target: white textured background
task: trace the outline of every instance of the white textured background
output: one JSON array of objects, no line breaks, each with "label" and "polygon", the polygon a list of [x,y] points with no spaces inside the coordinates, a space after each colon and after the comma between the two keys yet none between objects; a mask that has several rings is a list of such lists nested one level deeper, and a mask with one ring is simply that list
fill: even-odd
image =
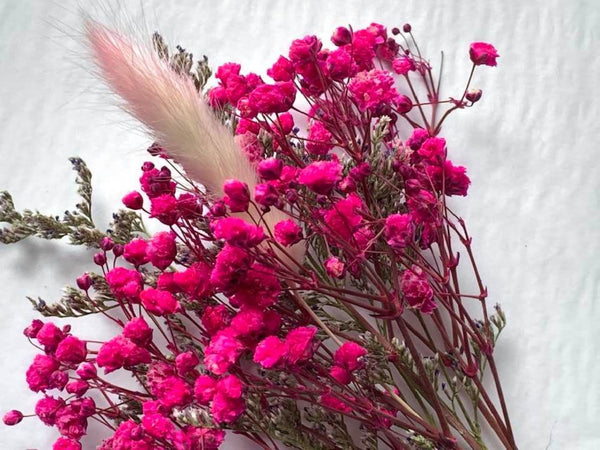
[{"label": "white textured background", "polygon": [[[231,60],[241,62],[244,70],[264,71],[288,46],[291,40],[313,32],[326,40],[335,26],[351,23],[357,28],[376,20],[390,27],[410,22],[422,48],[437,65],[439,50],[445,50],[445,95],[459,95],[470,67],[467,54],[470,41],[482,40],[494,43],[501,55],[498,68],[479,70],[473,86],[484,89],[483,100],[474,108],[452,116],[444,130],[453,161],[467,165],[473,183],[468,198],[454,202],[470,225],[480,265],[492,299],[501,303],[510,319],[497,348],[498,363],[520,449],[600,450],[600,313],[599,202],[600,175],[598,159],[600,58],[599,54],[600,0],[476,1],[277,1],[195,0],[177,1],[121,0],[118,9],[129,10],[134,23],[149,23],[148,30],[159,29],[171,43],[180,43],[199,54],[207,54],[214,65]],[[0,190],[12,191],[17,209],[32,208],[59,215],[77,201],[68,156],[83,156],[94,173],[96,216],[103,225],[122,195],[135,186],[147,142],[131,123],[110,108],[110,102],[87,71],[76,31],[80,24],[75,1],[0,0]],[[35,315],[24,296],[58,297],[61,287],[92,266],[86,256],[68,247],[30,239],[18,245],[0,248],[0,411],[17,407],[30,412],[37,398],[26,389],[23,375],[34,353],[20,332]],[[0,449],[49,449],[57,434],[33,418],[11,429],[0,425]],[[97,322],[74,321],[74,333],[102,336]],[[251,448],[232,438],[227,449]]]}]

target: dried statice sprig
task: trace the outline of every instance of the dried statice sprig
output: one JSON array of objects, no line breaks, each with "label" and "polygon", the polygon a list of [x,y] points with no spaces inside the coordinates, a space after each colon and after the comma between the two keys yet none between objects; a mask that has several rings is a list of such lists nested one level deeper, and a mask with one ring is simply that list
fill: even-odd
[{"label": "dried statice sprig", "polygon": [[[337,449],[391,449],[517,448],[492,351],[506,320],[501,308],[489,315],[486,290],[476,264],[466,223],[449,207],[449,196],[466,196],[470,182],[465,168],[449,161],[445,141],[437,135],[450,112],[474,106],[482,92],[470,88],[477,66],[496,66],[497,51],[488,43],[473,43],[469,52],[473,67],[466,87],[457,98],[441,99],[430,62],[421,55],[409,25],[390,33],[378,23],[359,30],[340,27],[332,34],[333,49],[326,49],[315,35],[293,41],[287,57],[281,56],[267,72],[273,84],[231,62],[216,69],[217,86],[205,91],[210,71],[205,59],[194,69],[192,55],[179,46],[173,54],[157,33],[151,50],[93,22],[87,23],[90,46],[105,80],[126,103],[125,108],[145,125],[156,143],[148,150],[167,166],[144,162],[138,190],[122,198],[129,212],[118,213],[109,234],[96,230],[91,217],[91,176],[81,161],[75,161],[82,204],[62,220],[15,210],[7,193],[0,198],[2,219],[12,226],[2,235],[7,243],[32,235],[63,237],[97,248],[98,275],[84,273],[56,304],[31,300],[42,314],[72,317],[97,313],[119,325],[120,333],[106,341],[88,341],[50,322],[34,321],[24,332],[41,350],[26,373],[30,389],[44,393],[34,414],[61,434],[53,449],[79,449],[90,417],[107,426],[103,450],[129,448],[192,450],[219,448],[227,429],[245,436],[262,448]],[[140,385],[135,388],[122,386],[104,376],[116,371],[129,373]],[[146,235],[138,210],[164,225],[165,231]],[[473,275],[478,291],[470,294],[461,289],[465,269]],[[15,409],[4,417],[7,424],[17,424],[24,415]],[[308,119],[308,130],[295,126],[299,114]],[[488,393],[482,378],[491,375],[494,394]],[[484,443],[484,429],[495,438]]]}]

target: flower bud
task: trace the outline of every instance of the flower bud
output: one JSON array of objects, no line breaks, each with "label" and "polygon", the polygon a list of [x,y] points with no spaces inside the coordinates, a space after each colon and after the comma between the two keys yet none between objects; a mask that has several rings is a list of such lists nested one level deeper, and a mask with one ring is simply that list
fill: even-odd
[{"label": "flower bud", "polygon": [[258,163],[258,172],[261,177],[266,180],[275,180],[280,177],[283,166],[283,161],[279,159],[275,158],[268,158]]},{"label": "flower bud", "polygon": [[23,415],[20,411],[16,410],[12,410],[8,412],[3,416],[3,421],[5,425],[12,426],[18,424],[23,419]]},{"label": "flower bud", "polygon": [[111,250],[114,246],[114,241],[109,237],[105,237],[101,240],[100,247],[101,249],[105,251],[107,251]]},{"label": "flower bud", "polygon": [[122,203],[128,208],[134,210],[140,210],[143,206],[143,199],[140,193],[136,191],[133,191],[128,194],[122,198]]},{"label": "flower bud", "polygon": [[350,31],[345,27],[338,27],[334,32],[331,38],[332,43],[339,47],[348,44],[352,41],[352,36]]},{"label": "flower bud", "polygon": [[224,182],[223,189],[226,195],[224,199],[226,204],[227,204],[232,212],[241,212],[247,210],[249,204],[250,196],[248,185],[240,181],[233,179],[229,179]]},{"label": "flower bud", "polygon": [[225,215],[226,213],[226,206],[224,202],[222,201],[217,201],[211,206],[210,210],[211,214],[215,217],[221,217]]},{"label": "flower bud", "polygon": [[466,99],[470,101],[471,103],[475,103],[481,99],[482,95],[482,90],[480,89],[470,89],[467,93],[466,95]]},{"label": "flower bud", "polygon": [[397,27],[393,27],[391,31],[391,33],[395,36],[399,34],[400,32],[399,28]]},{"label": "flower bud", "polygon": [[408,23],[407,23],[403,25],[403,31],[406,33],[410,33],[412,29],[411,25]]},{"label": "flower bud", "polygon": [[97,375],[97,370],[95,366],[91,363],[87,362],[82,362],[79,366],[76,371],[77,375],[83,380],[87,380],[95,378]]},{"label": "flower bud", "polygon": [[93,257],[94,263],[100,266],[104,265],[106,262],[106,257],[105,253],[101,252],[97,252]]},{"label": "flower bud", "polygon": [[124,246],[120,244],[116,244],[113,248],[112,250],[115,257],[117,257],[121,256],[124,252]]},{"label": "flower bud", "polygon": [[409,112],[412,108],[413,104],[410,98],[404,95],[400,95],[396,102],[397,111],[401,114],[405,114]]},{"label": "flower bud", "polygon": [[148,162],[144,162],[141,169],[146,172],[151,170],[155,167],[154,163],[147,161]]}]

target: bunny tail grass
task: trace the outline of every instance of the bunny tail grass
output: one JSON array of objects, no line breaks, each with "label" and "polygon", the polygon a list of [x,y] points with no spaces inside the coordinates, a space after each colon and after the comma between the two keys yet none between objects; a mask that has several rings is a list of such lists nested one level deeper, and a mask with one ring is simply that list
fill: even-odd
[{"label": "bunny tail grass", "polygon": [[[211,109],[195,88],[191,80],[177,74],[148,47],[142,46],[88,18],[85,24],[85,31],[93,57],[102,77],[113,91],[124,100],[124,109],[143,124],[157,143],[175,160],[182,166],[188,176],[205,187],[208,193],[218,197],[222,196],[224,180],[235,179],[246,183],[252,193],[257,182],[256,172],[245,155],[235,142],[231,132],[217,119]],[[273,210],[263,216],[265,223],[271,232],[278,221],[288,218],[282,211]],[[297,245],[288,251],[296,261],[303,262],[304,249]]]},{"label": "bunny tail grass", "polygon": [[112,90],[125,101],[124,109],[146,126],[152,137],[164,148],[168,155],[181,164],[188,176],[204,186],[213,195],[222,196],[223,181],[232,178],[246,182],[252,191],[256,183],[255,170],[235,142],[231,133],[216,117],[205,101],[197,92],[191,80],[177,74],[157,56],[151,47],[146,47],[133,43],[123,36],[91,20],[87,20],[85,26],[86,35],[94,58],[103,78]]}]

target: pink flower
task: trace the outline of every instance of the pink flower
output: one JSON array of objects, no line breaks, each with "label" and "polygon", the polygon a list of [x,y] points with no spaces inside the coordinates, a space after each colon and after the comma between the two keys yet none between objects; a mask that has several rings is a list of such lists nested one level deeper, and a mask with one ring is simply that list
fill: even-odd
[{"label": "pink flower", "polygon": [[225,331],[221,331],[214,336],[205,350],[205,354],[204,363],[207,369],[216,375],[222,375],[228,370],[230,366],[236,362],[244,349],[243,344],[237,339],[228,335]]},{"label": "pink flower", "polygon": [[412,218],[410,214],[392,214],[386,218],[384,234],[388,245],[397,250],[402,250],[413,241],[413,237],[414,227],[412,222]]},{"label": "pink flower", "polygon": [[[418,150],[426,139],[429,138],[429,133],[425,130],[421,128],[416,128],[409,139],[405,144],[413,150]],[[445,140],[444,143],[445,145]]]},{"label": "pink flower", "polygon": [[192,400],[192,392],[190,386],[182,379],[176,376],[168,376],[162,379],[158,379],[149,384],[151,393],[159,400],[160,404],[169,409],[170,409],[176,406],[185,406]]},{"label": "pink flower", "polygon": [[90,386],[89,383],[83,380],[75,380],[68,383],[65,387],[67,392],[76,396],[79,397],[86,393]]},{"label": "pink flower", "polygon": [[152,238],[147,246],[146,251],[149,260],[152,264],[154,266],[160,270],[165,270],[175,259],[177,252],[175,237],[172,232],[157,232]]},{"label": "pink flower", "polygon": [[446,158],[446,141],[442,138],[432,137],[425,140],[422,144],[418,150],[418,154],[422,157],[428,161],[432,163],[438,163]]},{"label": "pink flower", "polygon": [[86,343],[74,336],[69,335],[65,339],[61,341],[56,350],[55,357],[60,361],[64,363],[77,364],[85,360],[87,354]]},{"label": "pink flower", "polygon": [[250,265],[250,257],[243,249],[226,244],[218,254],[215,265],[210,276],[210,282],[217,290],[228,292],[245,277]]},{"label": "pink flower", "polygon": [[289,219],[278,222],[274,227],[274,232],[275,238],[278,242],[286,247],[298,243],[303,239],[303,235],[302,230],[293,220]]},{"label": "pink flower", "polygon": [[416,224],[429,223],[436,223],[438,220],[438,202],[436,197],[428,191],[421,189],[414,194],[410,196],[407,203],[411,214]]},{"label": "pink flower", "polygon": [[325,261],[325,266],[327,274],[331,277],[340,279],[344,276],[345,272],[345,265],[341,260],[336,257],[331,257]]},{"label": "pink flower", "polygon": [[143,206],[143,199],[140,193],[136,191],[133,191],[128,194],[122,198],[122,203],[128,208],[134,210],[140,210]]},{"label": "pink flower", "polygon": [[191,372],[198,365],[200,361],[196,353],[192,351],[182,353],[178,354],[175,359],[175,363],[177,371],[180,376],[184,376]]},{"label": "pink flower", "polygon": [[64,333],[60,330],[57,326],[50,322],[44,324],[38,331],[36,337],[39,343],[43,345],[46,351],[54,351],[58,345],[65,337]]},{"label": "pink flower", "polygon": [[277,365],[284,355],[285,351],[284,343],[276,336],[269,336],[257,344],[255,351],[253,360],[264,368],[269,369]]},{"label": "pink flower", "polygon": [[182,272],[175,272],[173,275],[173,281],[177,288],[193,299],[202,299],[208,296],[212,291],[212,287],[210,279],[211,275],[211,268],[204,262],[196,262]]},{"label": "pink flower", "polygon": [[306,36],[302,39],[297,39],[292,42],[289,51],[289,58],[295,64],[309,62],[315,58],[322,46],[321,42],[314,34],[309,36]]},{"label": "pink flower", "polygon": [[341,367],[333,365],[330,369],[330,376],[336,380],[339,383],[343,385],[348,385],[352,381],[352,377],[351,373],[347,370]]},{"label": "pink flower", "polygon": [[341,238],[345,240],[350,240],[355,231],[361,224],[363,220],[359,212],[364,207],[361,199],[357,194],[353,193],[344,198],[336,201],[332,207],[324,214],[324,221],[328,228],[331,235],[337,239]]},{"label": "pink flower", "polygon": [[91,363],[87,362],[82,362],[78,367],[76,371],[77,375],[83,380],[87,380],[91,379],[96,378],[97,374],[97,371],[95,366]]},{"label": "pink flower", "polygon": [[404,299],[408,302],[409,306],[418,310],[426,314],[431,314],[437,306],[433,300],[433,290],[421,268],[417,266],[413,266],[410,270],[405,270],[400,277],[400,284]]},{"label": "pink flower", "polygon": [[392,65],[395,72],[401,75],[407,75],[409,71],[413,71],[416,69],[414,61],[412,58],[405,56],[401,56],[393,60]]},{"label": "pink flower", "polygon": [[81,450],[82,448],[81,443],[75,439],[71,439],[64,437],[59,437],[53,445],[52,450]]},{"label": "pink flower", "polygon": [[373,60],[375,57],[375,46],[377,43],[377,36],[367,29],[358,30],[353,33],[352,44],[352,54],[355,61],[361,70],[369,70],[373,68]]},{"label": "pink flower", "polygon": [[255,263],[235,288],[235,292],[230,298],[231,305],[238,306],[244,305],[256,308],[267,308],[275,303],[281,291],[281,285],[275,271],[269,267],[259,263]]},{"label": "pink flower", "polygon": [[450,160],[445,160],[442,166],[443,167],[430,165],[426,168],[426,172],[429,178],[431,179],[436,190],[443,191],[445,195],[451,196],[455,195],[466,196],[470,182],[470,180],[466,174],[466,168],[462,166],[454,166]]},{"label": "pink flower", "polygon": [[212,336],[229,325],[231,321],[231,314],[225,305],[218,305],[216,306],[208,306],[205,310],[201,320],[208,334]]},{"label": "pink flower", "polygon": [[247,210],[250,199],[250,193],[247,184],[237,180],[231,179],[224,181],[223,190],[225,194],[224,200],[232,212],[241,212]]},{"label": "pink flower", "polygon": [[230,398],[241,398],[243,391],[243,385],[239,378],[234,375],[229,375],[219,380],[216,389],[216,391],[225,395]]},{"label": "pink flower", "polygon": [[115,297],[122,300],[127,300],[135,303],[139,302],[139,295],[143,288],[143,282],[141,274],[134,270],[130,270],[120,267],[116,267],[108,272],[105,277],[110,288]]},{"label": "pink flower", "polygon": [[262,183],[255,186],[254,194],[255,202],[264,207],[269,207],[274,205],[278,203],[279,196],[275,188],[271,184],[267,183]]},{"label": "pink flower", "polygon": [[252,91],[248,97],[248,105],[251,110],[257,113],[265,113],[265,114],[286,112],[291,108],[295,100],[296,94],[296,89],[293,82],[289,81],[277,82],[273,85],[265,84],[259,86]]},{"label": "pink flower", "polygon": [[20,411],[16,410],[12,410],[8,412],[3,416],[3,422],[5,425],[12,426],[17,424],[21,422],[23,418],[23,414]]},{"label": "pink flower", "polygon": [[105,373],[110,373],[122,367],[129,369],[139,364],[146,364],[151,362],[151,356],[148,350],[138,346],[130,340],[120,335],[106,342],[101,346],[97,356],[96,362],[99,367],[103,367]]},{"label": "pink flower", "polygon": [[317,155],[325,155],[335,146],[332,142],[332,135],[320,121],[315,121],[310,128],[306,144],[306,149],[310,154]]},{"label": "pink flower", "polygon": [[217,239],[223,239],[229,244],[238,247],[247,248],[257,246],[264,238],[264,233],[262,227],[255,225],[253,225],[238,217],[228,217],[218,220],[214,228],[214,234]]},{"label": "pink flower", "polygon": [[225,437],[225,431],[221,429],[202,428],[193,426],[189,426],[184,429],[186,438],[189,440],[191,449],[213,450],[217,450],[222,443]]},{"label": "pink flower", "polygon": [[150,168],[144,172],[140,180],[142,189],[151,199],[165,194],[174,194],[177,185],[171,179],[171,171],[166,167],[161,168],[161,170],[155,169],[153,163],[147,163]]},{"label": "pink flower", "polygon": [[480,65],[497,66],[496,59],[499,56],[497,51],[491,44],[482,42],[475,42],[470,45],[469,53],[471,61],[476,65]]},{"label": "pink flower", "polygon": [[152,288],[149,288],[141,292],[140,297],[142,301],[142,304],[147,311],[155,315],[163,316],[175,313],[181,311],[181,306],[176,298],[169,291],[163,291]]},{"label": "pink flower", "polygon": [[334,364],[345,369],[350,372],[352,372],[362,367],[364,363],[362,359],[367,353],[366,349],[352,341],[347,341],[334,353]]},{"label": "pink flower", "polygon": [[140,238],[136,238],[131,241],[124,246],[123,258],[136,266],[146,264],[149,260],[147,253],[148,242],[145,240]]},{"label": "pink flower", "polygon": [[175,426],[171,420],[157,413],[143,415],[141,424],[143,429],[150,435],[158,439],[170,439],[174,434],[176,429]]},{"label": "pink flower", "polygon": [[51,426],[55,425],[56,421],[56,417],[59,410],[65,406],[65,401],[61,398],[57,398],[50,396],[45,396],[36,403],[35,409],[35,413],[42,422],[47,425]]},{"label": "pink flower", "polygon": [[140,317],[135,317],[128,322],[123,329],[123,336],[128,339],[132,341],[133,343],[142,347],[146,347],[152,340],[153,330],[149,327],[144,318]]},{"label": "pink flower", "polygon": [[382,107],[393,104],[398,99],[398,94],[394,86],[394,80],[391,74],[386,71],[373,69],[373,70],[360,72],[348,83],[348,89],[361,111],[367,111],[373,113],[378,113]]},{"label": "pink flower", "polygon": [[293,80],[295,74],[293,66],[290,60],[284,57],[285,56],[280,56],[273,66],[267,70],[267,75],[271,77],[275,81],[284,82]]},{"label": "pink flower", "polygon": [[350,413],[354,410],[350,406],[336,396],[329,394],[325,394],[320,397],[320,403],[327,408],[335,410],[344,413]]},{"label": "pink flower", "polygon": [[352,35],[349,29],[345,27],[338,27],[332,34],[331,40],[337,47],[342,46],[348,44],[352,41]]},{"label": "pink flower", "polygon": [[237,420],[242,415],[245,410],[245,401],[241,398],[231,398],[221,392],[217,392],[213,399],[211,407],[211,413],[214,420],[217,424],[226,423],[231,423]]},{"label": "pink flower", "polygon": [[27,337],[31,339],[35,339],[37,335],[40,330],[43,326],[44,324],[45,323],[38,319],[34,319],[28,327],[24,329],[23,334]]},{"label": "pink flower", "polygon": [[261,333],[265,326],[264,319],[264,312],[255,308],[244,306],[233,318],[228,331],[232,336],[243,339],[244,338],[250,338],[258,336]]},{"label": "pink flower", "polygon": [[301,170],[298,177],[298,182],[303,185],[305,185],[310,189],[318,194],[327,195],[341,179],[342,175],[342,166],[336,161],[317,161],[310,164]]},{"label": "pink flower", "polygon": [[165,194],[158,196],[151,199],[151,203],[150,218],[157,218],[162,223],[166,225],[172,225],[176,223],[178,218],[178,203],[175,197],[171,194]]},{"label": "pink flower", "polygon": [[34,360],[26,372],[26,380],[30,389],[35,392],[43,391],[50,388],[50,384],[51,382],[50,377],[52,373],[58,370],[60,366],[59,362],[50,356],[39,354],[35,356]]},{"label": "pink flower", "polygon": [[329,53],[326,62],[326,68],[329,75],[334,81],[342,81],[347,78],[353,76],[357,70],[352,58],[352,55],[346,47],[341,47]]},{"label": "pink flower", "polygon": [[283,161],[276,158],[273,157],[265,159],[258,164],[258,172],[261,177],[266,180],[274,180],[278,179],[281,173],[283,166]]},{"label": "pink flower", "polygon": [[194,395],[196,399],[199,403],[203,405],[207,405],[211,401],[214,396],[216,388],[217,382],[215,379],[207,375],[200,375],[195,382],[194,391]]},{"label": "pink flower", "polygon": [[285,350],[284,348],[285,357],[289,364],[294,365],[298,363],[303,362],[311,358],[318,343],[313,340],[317,330],[315,327],[297,327],[289,332],[285,340]]}]

